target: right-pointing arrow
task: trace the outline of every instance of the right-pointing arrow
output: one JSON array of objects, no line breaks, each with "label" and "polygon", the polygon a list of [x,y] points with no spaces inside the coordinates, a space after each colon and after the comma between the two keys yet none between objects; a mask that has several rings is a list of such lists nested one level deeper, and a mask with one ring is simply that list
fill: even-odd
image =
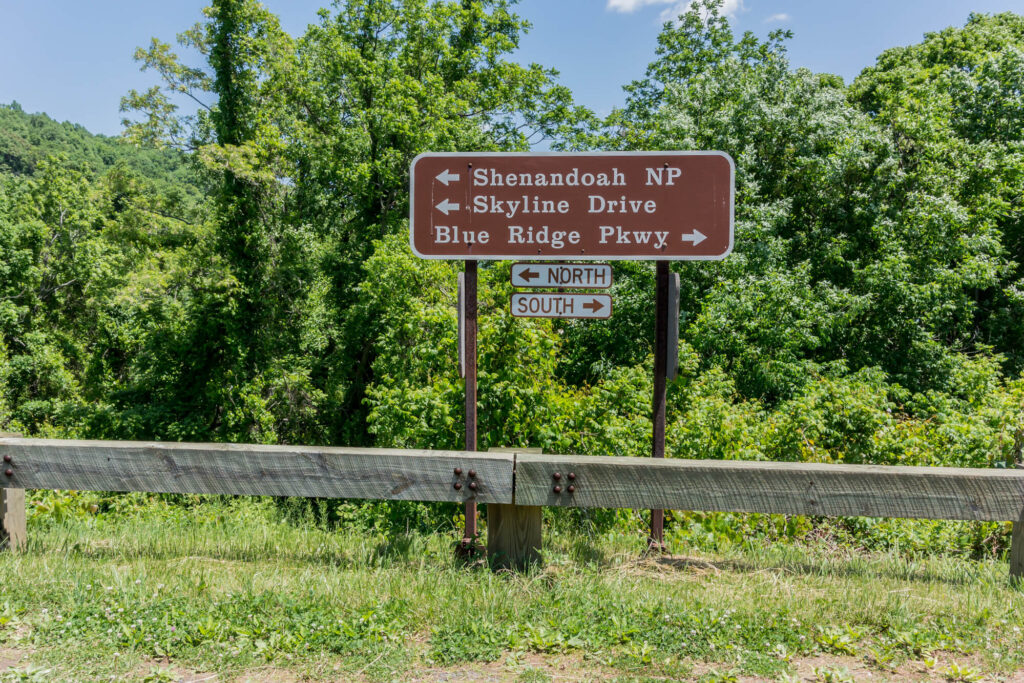
[{"label": "right-pointing arrow", "polygon": [[449,182],[454,181],[460,180],[460,174],[450,173],[448,169],[446,169],[436,176],[437,180],[448,186]]},{"label": "right-pointing arrow", "polygon": [[697,246],[708,237],[699,231],[700,230],[695,229],[690,233],[684,233],[682,236],[682,240],[685,242],[692,242],[694,246]]},{"label": "right-pointing arrow", "polygon": [[435,207],[446,215],[448,215],[450,211],[455,211],[459,210],[460,204],[451,202],[447,199],[445,199]]},{"label": "right-pointing arrow", "polygon": [[582,304],[582,308],[591,310],[591,312],[596,313],[604,307],[600,300],[594,298],[590,303],[586,303]]}]

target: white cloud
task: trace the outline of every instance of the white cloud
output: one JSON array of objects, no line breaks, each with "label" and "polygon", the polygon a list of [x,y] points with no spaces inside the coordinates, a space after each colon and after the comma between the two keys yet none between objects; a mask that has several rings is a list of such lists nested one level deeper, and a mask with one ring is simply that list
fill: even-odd
[{"label": "white cloud", "polygon": [[791,19],[790,15],[783,13],[778,13],[770,16],[765,19],[763,23],[785,22]]},{"label": "white cloud", "polygon": [[[660,20],[665,21],[671,21],[687,11],[693,0],[607,0],[606,9],[624,13],[632,13],[644,7],[655,5],[660,6],[669,5],[660,13]],[[722,7],[722,12],[726,17],[734,18],[737,12],[743,9],[743,0],[724,0]]]}]

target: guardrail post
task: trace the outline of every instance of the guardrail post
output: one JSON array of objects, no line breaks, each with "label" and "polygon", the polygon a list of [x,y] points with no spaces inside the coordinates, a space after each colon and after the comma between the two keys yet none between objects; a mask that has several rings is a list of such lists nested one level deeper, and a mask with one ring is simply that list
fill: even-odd
[{"label": "guardrail post", "polygon": [[1013,527],[1011,541],[1009,575],[1012,584],[1020,584],[1024,583],[1024,510],[1022,510],[1018,521],[1013,523]]},{"label": "guardrail post", "polygon": [[[6,547],[12,549],[19,550],[24,548],[27,542],[25,495],[25,489],[0,488],[0,548]],[[17,463],[12,460],[6,460],[0,464],[3,471],[2,480],[12,476]],[[0,438],[7,437],[19,437],[21,434],[0,432]],[[6,474],[11,471],[11,475]]]},{"label": "guardrail post", "polygon": [[[522,569],[541,560],[540,552],[542,545],[542,508],[538,506],[524,506],[513,504],[492,504],[487,504],[487,555],[490,566],[495,569]],[[542,449],[536,448],[515,449],[509,448],[491,448],[489,452],[542,454]]]}]

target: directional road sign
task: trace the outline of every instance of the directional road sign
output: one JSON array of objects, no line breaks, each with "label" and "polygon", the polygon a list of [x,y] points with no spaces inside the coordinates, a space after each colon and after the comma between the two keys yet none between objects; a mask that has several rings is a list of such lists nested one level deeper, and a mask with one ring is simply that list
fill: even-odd
[{"label": "directional road sign", "polygon": [[610,295],[604,294],[556,293],[526,293],[519,292],[511,294],[511,312],[514,317],[576,318],[606,319],[610,317],[612,312],[612,300]]},{"label": "directional road sign", "polygon": [[529,287],[548,288],[557,287],[577,289],[604,289],[610,287],[612,280],[612,267],[608,264],[568,264],[514,263],[511,272],[511,284],[516,287]]},{"label": "directional road sign", "polygon": [[411,167],[410,245],[423,258],[468,259],[609,260],[715,260],[730,254],[733,244],[734,163],[725,152],[712,152],[629,152],[545,154],[489,153],[428,153],[417,156]]}]

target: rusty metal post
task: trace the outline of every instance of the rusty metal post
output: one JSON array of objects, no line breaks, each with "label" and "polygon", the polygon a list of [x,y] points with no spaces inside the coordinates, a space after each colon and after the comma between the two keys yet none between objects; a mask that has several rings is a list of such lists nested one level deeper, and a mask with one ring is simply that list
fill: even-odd
[{"label": "rusty metal post", "polygon": [[[654,386],[652,408],[653,437],[652,442],[652,457],[662,459],[665,455],[666,403],[666,378],[668,346],[669,288],[669,261],[657,261],[656,266],[656,297]],[[665,546],[663,536],[664,510],[652,510],[650,532],[648,543],[649,550],[665,551]]]},{"label": "rusty metal post", "polygon": [[[474,452],[477,448],[477,309],[478,305],[477,290],[477,262],[468,259],[465,263],[464,286],[464,324],[465,400],[465,450]],[[475,499],[465,502],[465,524],[462,545],[463,550],[473,549],[477,532],[477,505]]]}]

